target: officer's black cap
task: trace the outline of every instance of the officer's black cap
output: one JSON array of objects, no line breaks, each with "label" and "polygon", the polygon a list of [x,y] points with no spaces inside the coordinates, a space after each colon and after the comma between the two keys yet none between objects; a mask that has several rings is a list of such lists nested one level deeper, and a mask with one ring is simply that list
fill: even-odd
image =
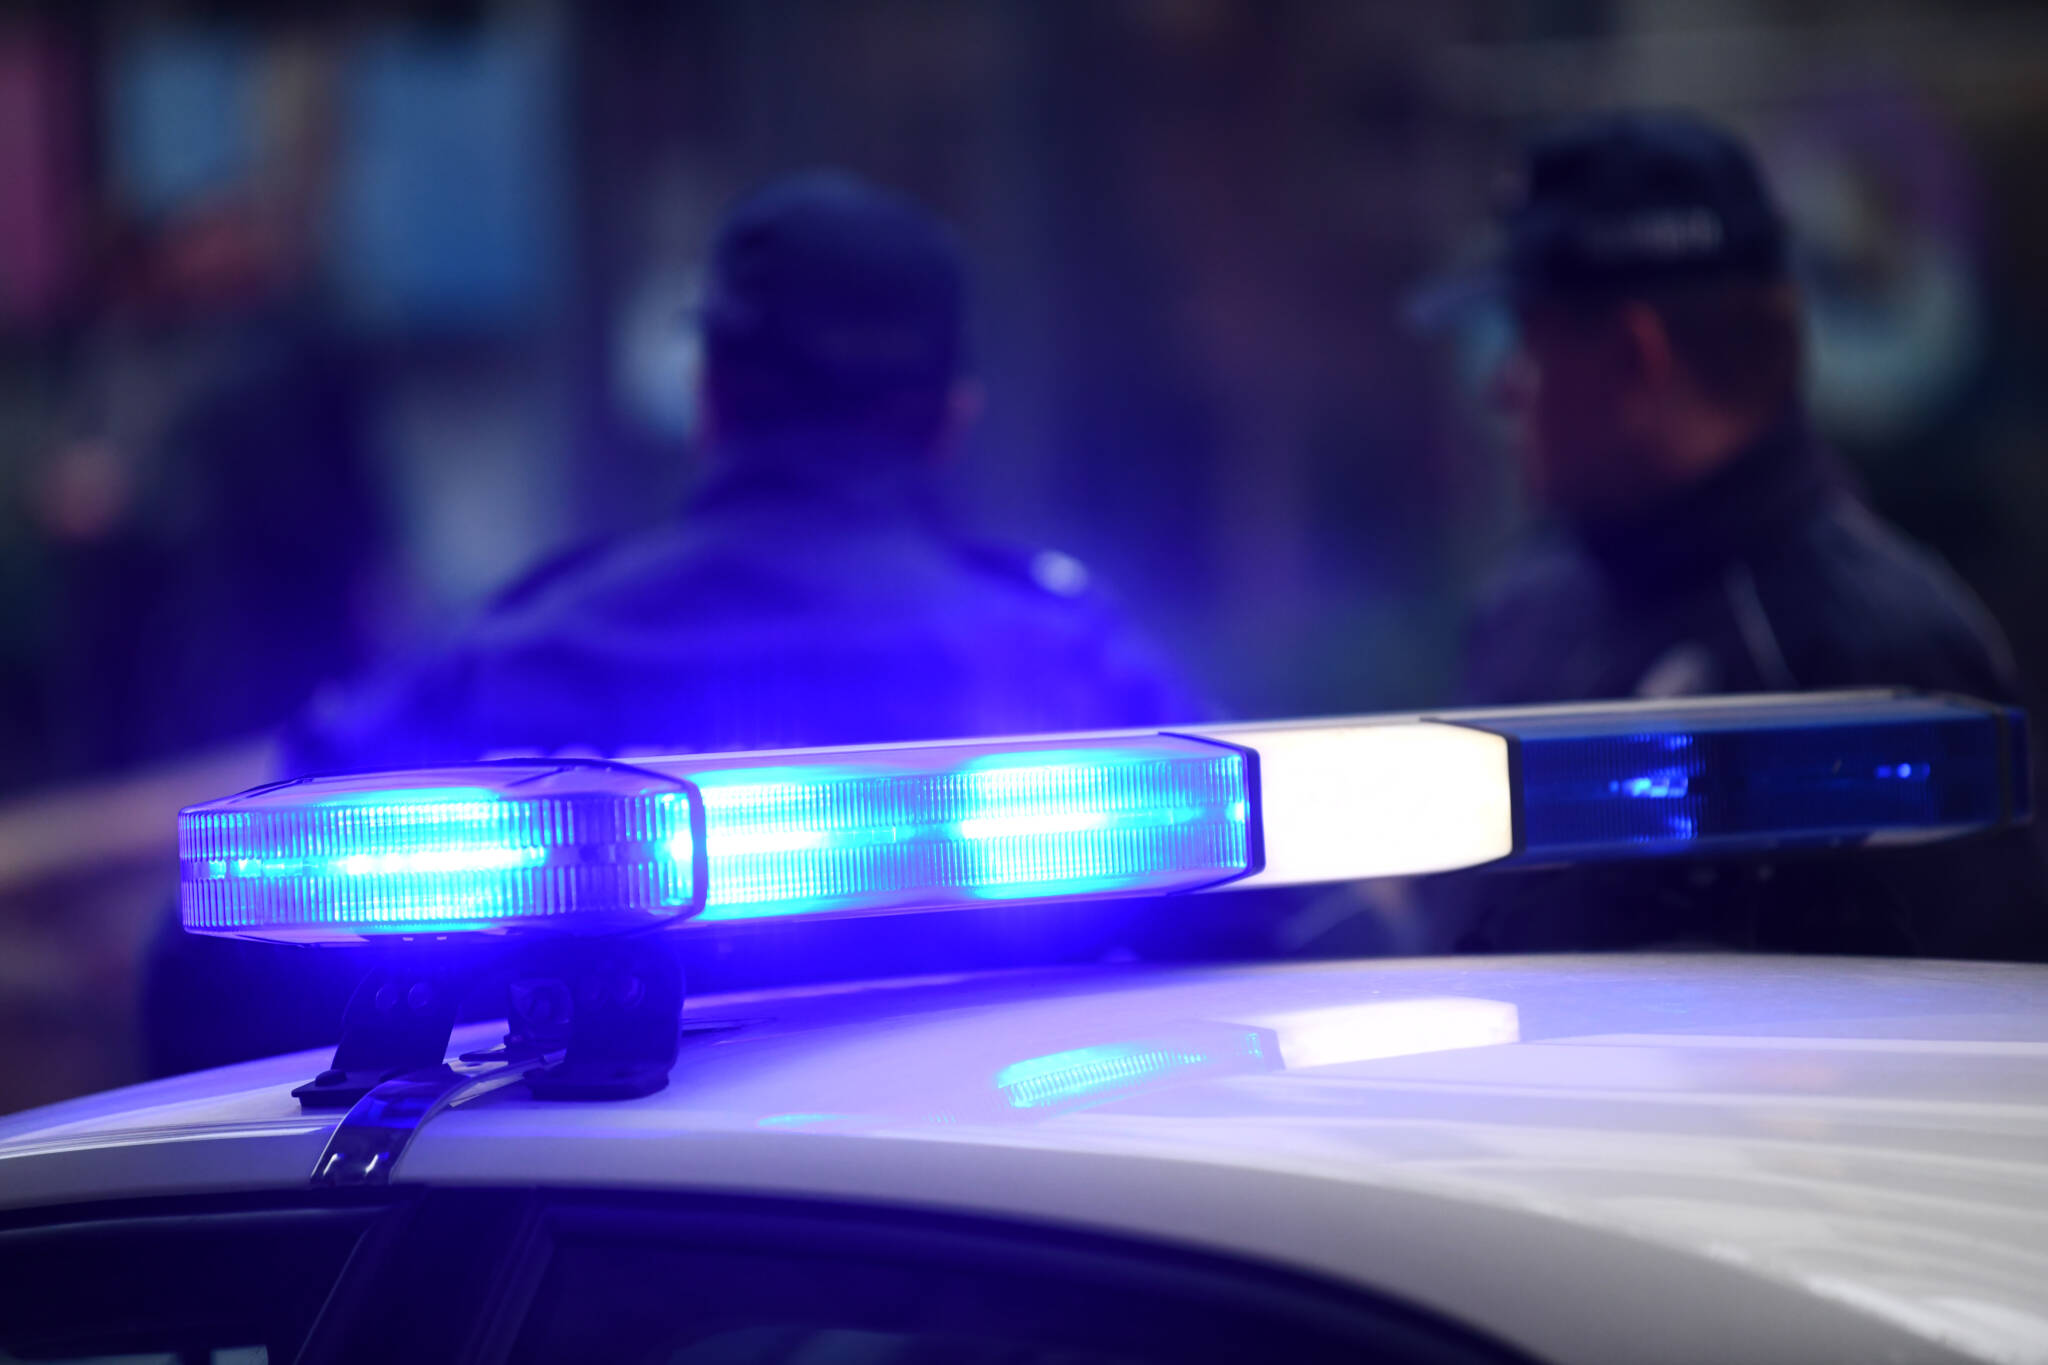
[{"label": "officer's black cap", "polygon": [[1497,260],[1480,271],[1439,282],[1415,298],[1412,311],[1425,324],[1439,322],[1486,298],[1545,296],[1595,299],[1692,279],[1782,279],[1788,267],[1788,233],[1755,159],[1734,135],[1697,115],[1674,111],[1625,111],[1586,116],[1536,138],[1527,149],[1521,178],[1500,219],[1505,244]]},{"label": "officer's black cap", "polygon": [[745,198],[728,213],[713,243],[701,322],[710,344],[752,362],[795,372],[811,383],[848,393],[946,384],[962,364],[966,284],[961,254],[946,227],[912,201],[842,172],[808,172],[779,180]]}]

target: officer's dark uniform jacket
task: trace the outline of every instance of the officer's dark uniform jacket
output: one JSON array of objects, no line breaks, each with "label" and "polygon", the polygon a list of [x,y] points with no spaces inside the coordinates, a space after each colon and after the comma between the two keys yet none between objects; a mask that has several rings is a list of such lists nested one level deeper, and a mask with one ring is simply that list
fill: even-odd
[{"label": "officer's dark uniform jacket", "polygon": [[[2023,701],[2007,646],[1982,605],[1941,562],[1874,515],[1843,470],[1795,418],[1777,426],[1722,472],[1641,521],[1546,542],[1505,574],[1477,616],[1468,646],[1464,701],[1495,704],[1876,686],[1952,691],[1999,703]],[[1746,864],[1656,865],[1453,879],[1445,892],[1479,899],[1471,946],[1511,949],[1624,946],[1670,939],[1700,939],[1779,947],[1950,955],[2042,954],[2043,867],[2031,837],[2015,834],[1930,850]]]},{"label": "officer's dark uniform jacket", "polygon": [[298,770],[396,766],[508,752],[592,751],[620,755],[897,741],[1191,722],[1206,709],[1087,583],[1085,571],[1065,556],[988,550],[950,537],[929,509],[924,473],[909,455],[810,443],[797,448],[747,450],[676,525],[610,548],[570,556],[513,588],[452,649],[358,697],[318,709],[291,737],[291,766]]},{"label": "officer's dark uniform jacket", "polygon": [[1966,692],[1989,700],[2018,701],[2018,686],[2006,643],[1976,598],[1941,562],[1878,518],[1860,498],[1845,471],[1794,421],[1777,428],[1715,477],[1640,522],[1580,532],[1571,543],[1549,542],[1507,572],[1478,615],[1470,642],[1464,691],[1475,704],[1841,687],[1882,684]]}]

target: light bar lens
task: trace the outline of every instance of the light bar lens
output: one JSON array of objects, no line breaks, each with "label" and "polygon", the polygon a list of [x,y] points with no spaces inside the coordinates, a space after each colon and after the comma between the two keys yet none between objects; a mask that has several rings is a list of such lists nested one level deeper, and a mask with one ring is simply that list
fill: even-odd
[{"label": "light bar lens", "polygon": [[188,810],[179,818],[183,924],[195,932],[289,940],[320,940],[370,935],[429,934],[544,926],[589,930],[628,927],[683,915],[694,905],[690,794],[671,779],[608,765],[569,765],[548,761],[407,774],[397,789],[388,777],[314,778],[270,787]]},{"label": "light bar lens", "polygon": [[1102,739],[1086,746],[984,745],[822,754],[808,763],[766,761],[741,767],[694,767],[684,774],[702,790],[706,813],[709,887],[700,922],[891,909],[1005,899],[1164,892],[1213,884],[1250,871],[1253,845],[1246,756],[1221,745],[1171,736]]},{"label": "light bar lens", "polygon": [[1809,702],[1756,703],[1749,706],[1564,713],[1476,723],[1512,736],[1518,749],[1520,827],[1517,861],[1579,860],[1935,838],[2027,817],[2025,729],[2020,714],[1941,698],[1887,697],[1817,706]]}]

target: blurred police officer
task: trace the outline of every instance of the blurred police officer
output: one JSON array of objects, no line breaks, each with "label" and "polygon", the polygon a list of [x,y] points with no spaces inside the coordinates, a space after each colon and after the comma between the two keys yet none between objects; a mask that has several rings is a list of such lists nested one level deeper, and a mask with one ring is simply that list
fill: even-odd
[{"label": "blurred police officer", "polygon": [[853,743],[1184,722],[1203,713],[1199,703],[1099,597],[1080,564],[1053,551],[1019,552],[972,544],[950,531],[936,506],[935,478],[972,415],[977,394],[964,368],[965,277],[947,230],[911,202],[843,175],[811,174],[777,183],[739,204],[712,246],[702,327],[704,444],[711,475],[685,516],[653,533],[552,563],[510,591],[451,650],[365,694],[319,711],[292,736],[294,770],[406,765],[511,750],[593,750],[608,755]]},{"label": "blurred police officer", "polygon": [[[704,447],[711,474],[686,514],[661,530],[557,559],[506,592],[451,648],[315,709],[285,737],[287,773],[412,766],[509,753],[638,754],[863,743],[1182,723],[1205,718],[1206,708],[1091,587],[1086,569],[1065,555],[978,546],[955,535],[937,510],[933,482],[976,405],[964,364],[966,272],[947,230],[911,202],[842,174],[810,174],[775,183],[734,208],[714,241],[702,314]],[[174,930],[160,940],[147,1004],[156,1070],[176,1070],[331,1040],[359,964],[287,965],[274,948],[183,939]],[[812,926],[800,953],[809,962],[885,947],[892,968],[930,969],[949,929],[924,926],[910,939],[879,921],[854,943],[817,944],[845,927]]]},{"label": "blurred police officer", "polygon": [[[1519,343],[1495,383],[1527,486],[1556,524],[1510,567],[1484,601],[1469,639],[1463,700],[1483,704],[1885,685],[1956,691],[1996,702],[2020,700],[2009,650],[1985,609],[1945,565],[1878,517],[1811,431],[1801,405],[1802,318],[1785,225],[1750,154],[1726,132],[1684,113],[1621,112],[1586,118],[1535,141],[1505,223],[1505,258],[1484,277],[1457,282],[1424,303],[1440,311],[1477,292],[1506,299]],[[1851,882],[1841,862],[1611,871],[1480,880],[1479,943],[1500,948],[1613,946],[1673,937],[1861,950],[1970,955],[2040,951],[2039,866],[2022,838],[1879,861]]]}]

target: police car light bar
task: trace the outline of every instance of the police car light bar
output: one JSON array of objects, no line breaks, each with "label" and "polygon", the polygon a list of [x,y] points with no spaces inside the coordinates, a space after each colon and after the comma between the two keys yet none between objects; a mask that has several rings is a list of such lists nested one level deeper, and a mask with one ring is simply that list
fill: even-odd
[{"label": "police car light bar", "polygon": [[2031,802],[2021,713],[1957,698],[1868,692],[1442,713],[1430,716],[1202,728],[1186,734],[1128,734],[650,759],[626,765],[547,760],[288,783],[187,810],[181,818],[184,924],[194,932],[307,942],[476,931],[599,931],[658,924],[941,908],[1007,900],[1129,895],[1426,873],[1486,866],[1940,839],[2027,819]]},{"label": "police car light bar", "polygon": [[547,760],[476,764],[390,776],[317,777],[279,783],[186,810],[180,817],[181,903],[184,926],[194,932],[276,940],[320,942],[389,934],[433,935],[540,927],[586,931],[641,927],[701,910],[701,801],[689,784],[668,776],[605,762]]}]

